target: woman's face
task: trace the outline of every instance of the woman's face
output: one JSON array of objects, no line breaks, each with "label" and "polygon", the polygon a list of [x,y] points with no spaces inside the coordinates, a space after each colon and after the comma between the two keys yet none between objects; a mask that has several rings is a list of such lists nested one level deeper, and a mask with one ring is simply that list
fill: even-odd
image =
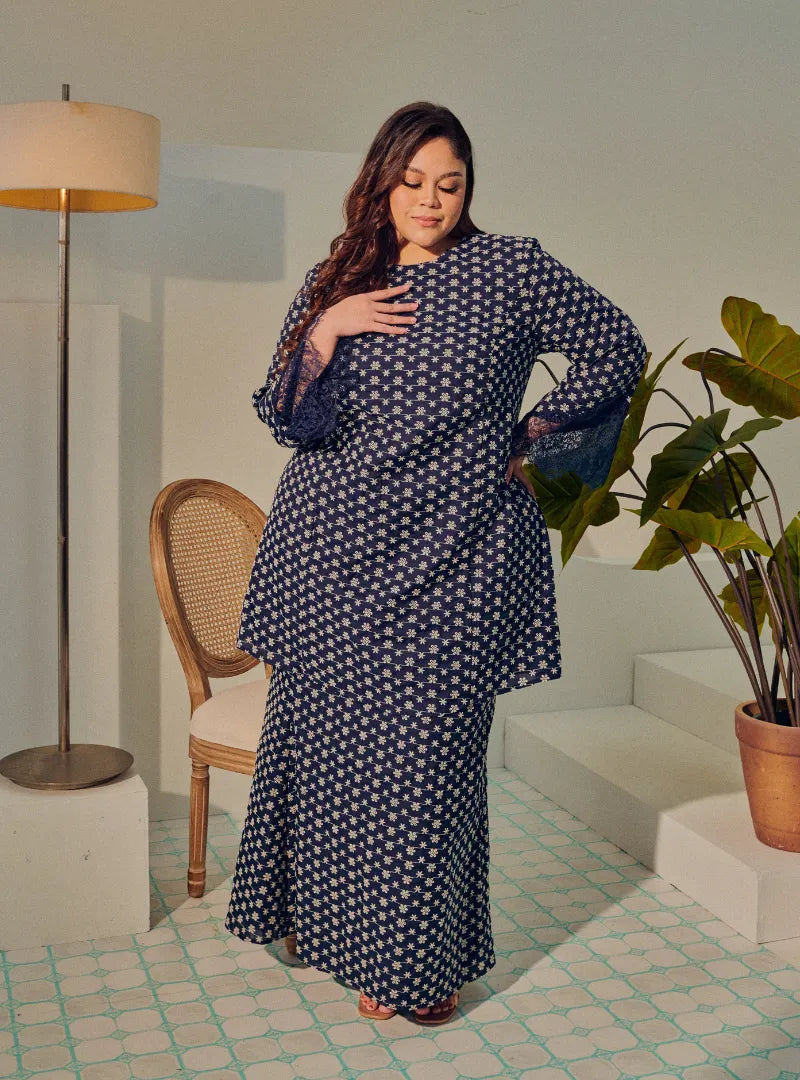
[{"label": "woman's face", "polygon": [[419,148],[407,165],[402,182],[396,185],[389,193],[390,218],[396,229],[398,244],[401,250],[407,248],[406,255],[417,255],[421,249],[436,256],[453,244],[446,238],[460,218],[465,197],[466,164],[454,155],[450,142],[444,137],[435,137]]}]

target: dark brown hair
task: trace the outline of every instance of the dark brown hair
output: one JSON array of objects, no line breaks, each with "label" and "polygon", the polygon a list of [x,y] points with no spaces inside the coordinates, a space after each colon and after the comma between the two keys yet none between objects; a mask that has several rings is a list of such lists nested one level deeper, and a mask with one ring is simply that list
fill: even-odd
[{"label": "dark brown hair", "polygon": [[469,212],[475,182],[471,142],[461,123],[448,108],[425,101],[418,101],[398,109],[384,122],[372,142],[357,177],[346,195],[343,206],[346,229],[331,242],[329,255],[322,264],[309,293],[307,314],[291,331],[282,349],[282,366],[287,364],[308,326],[321,311],[347,296],[387,287],[389,266],[397,261],[399,250],[395,228],[389,214],[389,193],[403,179],[404,171],[418,149],[433,138],[444,137],[449,140],[453,154],[466,165],[465,196],[461,216],[449,235],[456,239],[482,232],[472,221]]}]

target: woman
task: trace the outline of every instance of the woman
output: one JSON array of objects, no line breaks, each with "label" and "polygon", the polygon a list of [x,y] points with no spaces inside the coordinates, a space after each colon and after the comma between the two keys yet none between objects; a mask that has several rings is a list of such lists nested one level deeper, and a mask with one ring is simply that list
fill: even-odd
[{"label": "woman", "polygon": [[[448,109],[421,101],[397,110],[382,126],[345,201],[346,230],[331,243],[330,256],[312,267],[289,310],[266,380],[252,402],[279,444],[295,448],[278,484],[244,604],[238,647],[273,665],[265,718],[225,928],[248,941],[266,943],[284,935],[301,960],[362,990],[358,1011],[379,1020],[409,1008],[420,1023],[441,1023],[455,1013],[459,988],[495,965],[490,921],[486,751],[496,695],[562,675],[549,536],[523,465],[529,459],[549,476],[571,469],[592,487],[604,481],[646,354],[641,336],[627,315],[529,238],[482,232],[468,216],[474,181],[471,144],[461,124]],[[571,361],[567,375],[524,418],[516,420],[536,354],[560,351]]]}]

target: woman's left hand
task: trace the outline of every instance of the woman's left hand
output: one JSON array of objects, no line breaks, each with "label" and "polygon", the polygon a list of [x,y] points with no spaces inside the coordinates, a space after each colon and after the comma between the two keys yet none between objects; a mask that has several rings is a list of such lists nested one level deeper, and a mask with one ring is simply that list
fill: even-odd
[{"label": "woman's left hand", "polygon": [[525,460],[525,454],[510,457],[505,475],[505,479],[508,484],[512,476],[517,478],[523,483],[530,494],[535,498],[535,490],[531,481],[524,471],[523,467]]}]

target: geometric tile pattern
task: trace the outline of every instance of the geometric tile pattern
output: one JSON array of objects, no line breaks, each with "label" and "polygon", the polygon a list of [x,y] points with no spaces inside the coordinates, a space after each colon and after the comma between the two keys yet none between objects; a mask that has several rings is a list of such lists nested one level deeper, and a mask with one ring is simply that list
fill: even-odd
[{"label": "geometric tile pattern", "polygon": [[655,1080],[796,1080],[800,1070],[800,971],[762,946],[753,944],[505,769],[489,769],[492,914],[497,963],[487,975],[463,988],[458,1018],[440,1028],[422,1028],[400,1013],[385,1023],[363,1020],[356,1014],[357,992],[335,978],[292,961],[280,943],[258,946],[228,935],[223,926],[241,826],[224,814],[209,819],[208,888],[204,898],[188,899],[185,889],[189,824],[184,820],[153,823],[151,845],[153,920],[149,933],[0,953],[0,1077],[103,1080],[203,1077],[207,1080],[319,1080],[356,1077],[360,1080],[453,1080],[488,1077],[518,1080],[611,1080],[640,1076]]}]

